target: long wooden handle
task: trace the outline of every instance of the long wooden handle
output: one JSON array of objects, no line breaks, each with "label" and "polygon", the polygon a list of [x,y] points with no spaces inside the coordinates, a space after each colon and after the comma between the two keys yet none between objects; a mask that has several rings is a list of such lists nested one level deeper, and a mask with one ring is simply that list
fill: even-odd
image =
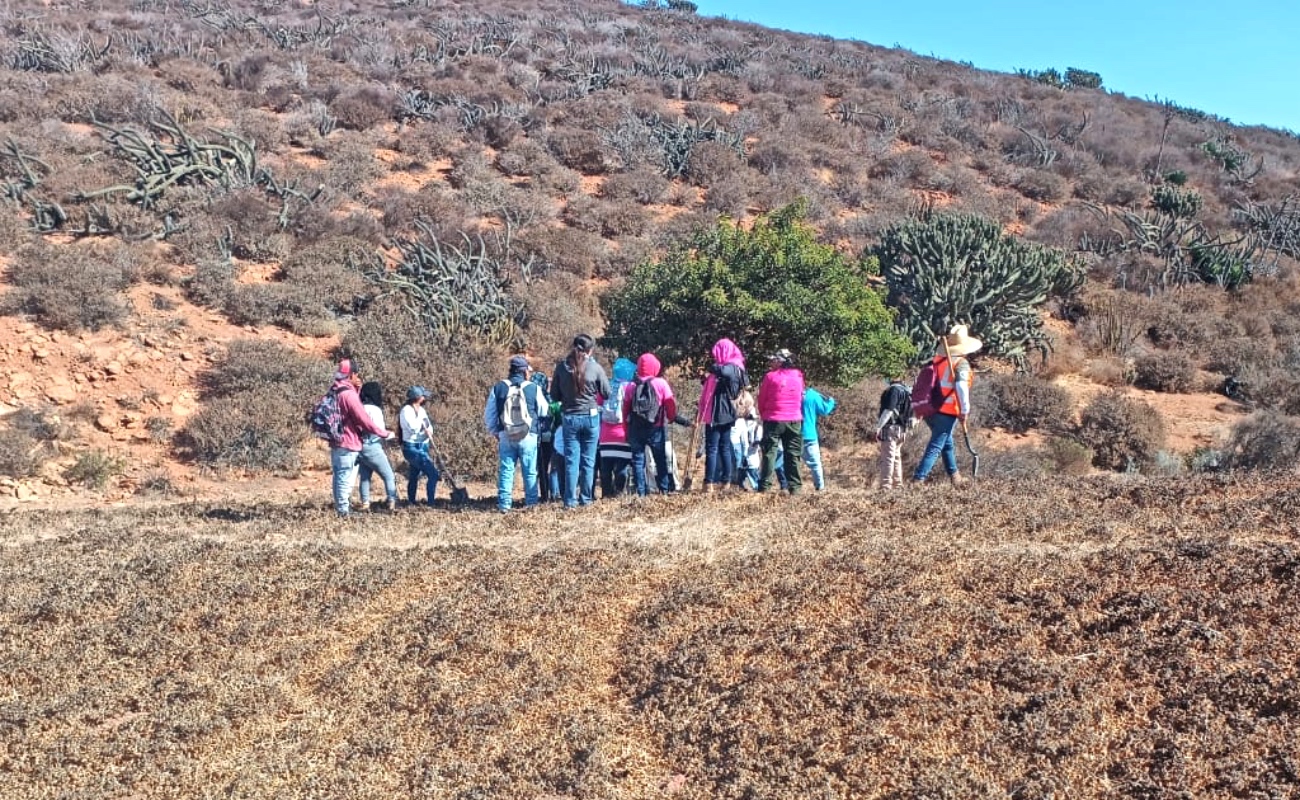
[{"label": "long wooden handle", "polygon": [[697,409],[691,435],[688,446],[687,464],[686,473],[683,480],[683,491],[690,491],[693,485],[694,475],[697,460],[695,455],[699,442],[700,431],[702,426],[703,404],[701,403]]}]

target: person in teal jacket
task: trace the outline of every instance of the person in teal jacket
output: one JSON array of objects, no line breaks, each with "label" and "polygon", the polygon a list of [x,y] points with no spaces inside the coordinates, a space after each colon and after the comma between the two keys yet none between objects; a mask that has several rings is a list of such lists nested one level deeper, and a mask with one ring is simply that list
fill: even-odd
[{"label": "person in teal jacket", "polygon": [[836,409],[836,402],[834,398],[824,396],[815,389],[810,387],[804,391],[802,406],[803,421],[802,432],[803,437],[802,452],[803,460],[812,477],[815,490],[821,491],[825,485],[824,473],[820,451],[819,433],[817,424],[818,418],[831,414]]}]

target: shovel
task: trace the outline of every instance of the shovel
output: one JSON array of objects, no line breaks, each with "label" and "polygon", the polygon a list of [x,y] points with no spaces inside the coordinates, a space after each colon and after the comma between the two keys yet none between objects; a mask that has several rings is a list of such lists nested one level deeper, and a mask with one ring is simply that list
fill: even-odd
[{"label": "shovel", "polygon": [[470,504],[470,497],[467,489],[458,485],[453,475],[446,467],[444,459],[431,438],[428,443],[434,458],[434,462],[440,474],[447,480],[451,487],[450,503],[454,508]]},{"label": "shovel", "polygon": [[[965,446],[972,459],[971,479],[978,478],[980,462],[980,455],[972,448],[966,418],[961,418],[961,427]],[[939,338],[943,344],[949,374],[953,387],[957,386],[957,378],[946,335]]]}]

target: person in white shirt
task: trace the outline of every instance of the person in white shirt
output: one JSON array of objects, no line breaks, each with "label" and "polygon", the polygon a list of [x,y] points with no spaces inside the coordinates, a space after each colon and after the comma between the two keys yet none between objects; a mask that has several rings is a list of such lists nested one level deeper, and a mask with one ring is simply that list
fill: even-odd
[{"label": "person in white shirt", "polygon": [[420,386],[412,386],[407,393],[407,403],[401,410],[399,416],[403,455],[408,464],[407,503],[415,506],[420,476],[427,476],[427,506],[433,506],[440,474],[429,456],[429,446],[432,433],[432,426],[425,407],[428,396],[427,390]]},{"label": "person in white shirt", "polygon": [[[386,496],[385,506],[387,510],[395,510],[397,499],[393,470],[384,448],[384,438],[369,432],[363,432],[361,437],[362,447],[358,458],[360,502],[362,508],[369,508],[371,482],[372,474],[378,473],[384,484]],[[368,416],[378,429],[387,431],[382,406],[382,392],[380,384],[376,382],[367,382],[360,387],[360,399]]]}]

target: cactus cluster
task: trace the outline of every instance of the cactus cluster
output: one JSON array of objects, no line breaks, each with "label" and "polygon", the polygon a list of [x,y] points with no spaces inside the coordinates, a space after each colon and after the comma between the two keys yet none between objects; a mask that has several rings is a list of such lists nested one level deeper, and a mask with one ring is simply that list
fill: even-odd
[{"label": "cactus cluster", "polygon": [[1268,236],[1267,232],[1251,227],[1249,220],[1269,218],[1256,206],[1237,220],[1248,230],[1236,236],[1211,235],[1197,218],[1202,206],[1202,196],[1191,190],[1163,184],[1153,189],[1148,209],[1140,214],[1124,209],[1089,207],[1096,214],[1113,225],[1109,235],[1095,238],[1084,236],[1078,249],[1108,258],[1119,255],[1143,256],[1157,265],[1154,272],[1135,281],[1129,271],[1131,265],[1141,263],[1141,259],[1128,258],[1118,262],[1117,283],[1135,289],[1163,289],[1200,281],[1234,290],[1251,281],[1257,272],[1268,266],[1268,253],[1286,252],[1278,244],[1285,240]]},{"label": "cactus cluster", "polygon": [[1082,284],[1083,270],[1058,250],[1029,243],[1004,234],[996,222],[974,215],[932,213],[891,226],[869,253],[877,257],[888,288],[888,303],[897,310],[897,327],[914,343],[922,359],[933,354],[937,337],[958,322],[968,324],[972,334],[985,340],[986,351],[1022,365],[1031,352],[1047,353],[1048,340],[1042,328],[1039,310],[1049,297],[1069,295]]},{"label": "cactus cluster", "polygon": [[689,165],[692,151],[696,144],[706,141],[716,141],[727,145],[743,158],[744,154],[744,138],[720,128],[712,118],[700,123],[684,119],[674,122],[665,121],[657,114],[643,116],[642,121],[656,145],[661,158],[661,173],[671,179],[683,177]]},{"label": "cactus cluster", "polygon": [[1151,207],[1171,217],[1179,219],[1190,219],[1195,217],[1199,214],[1203,204],[1203,197],[1192,189],[1181,189],[1174,185],[1162,185],[1155,187],[1152,191],[1150,202]]},{"label": "cactus cluster", "polygon": [[[463,247],[444,243],[424,220],[416,220],[419,236],[396,238],[391,244],[400,252],[395,267],[390,269],[382,255],[374,253],[362,263],[351,264],[380,289],[376,297],[396,296],[409,313],[424,323],[439,345],[449,346],[464,334],[474,335],[480,340],[503,345],[520,346],[526,318],[522,305],[509,294],[506,267],[510,259],[509,233],[498,243],[497,252],[479,235],[472,237],[462,232]],[[528,274],[531,263],[520,265],[524,275]]]}]

